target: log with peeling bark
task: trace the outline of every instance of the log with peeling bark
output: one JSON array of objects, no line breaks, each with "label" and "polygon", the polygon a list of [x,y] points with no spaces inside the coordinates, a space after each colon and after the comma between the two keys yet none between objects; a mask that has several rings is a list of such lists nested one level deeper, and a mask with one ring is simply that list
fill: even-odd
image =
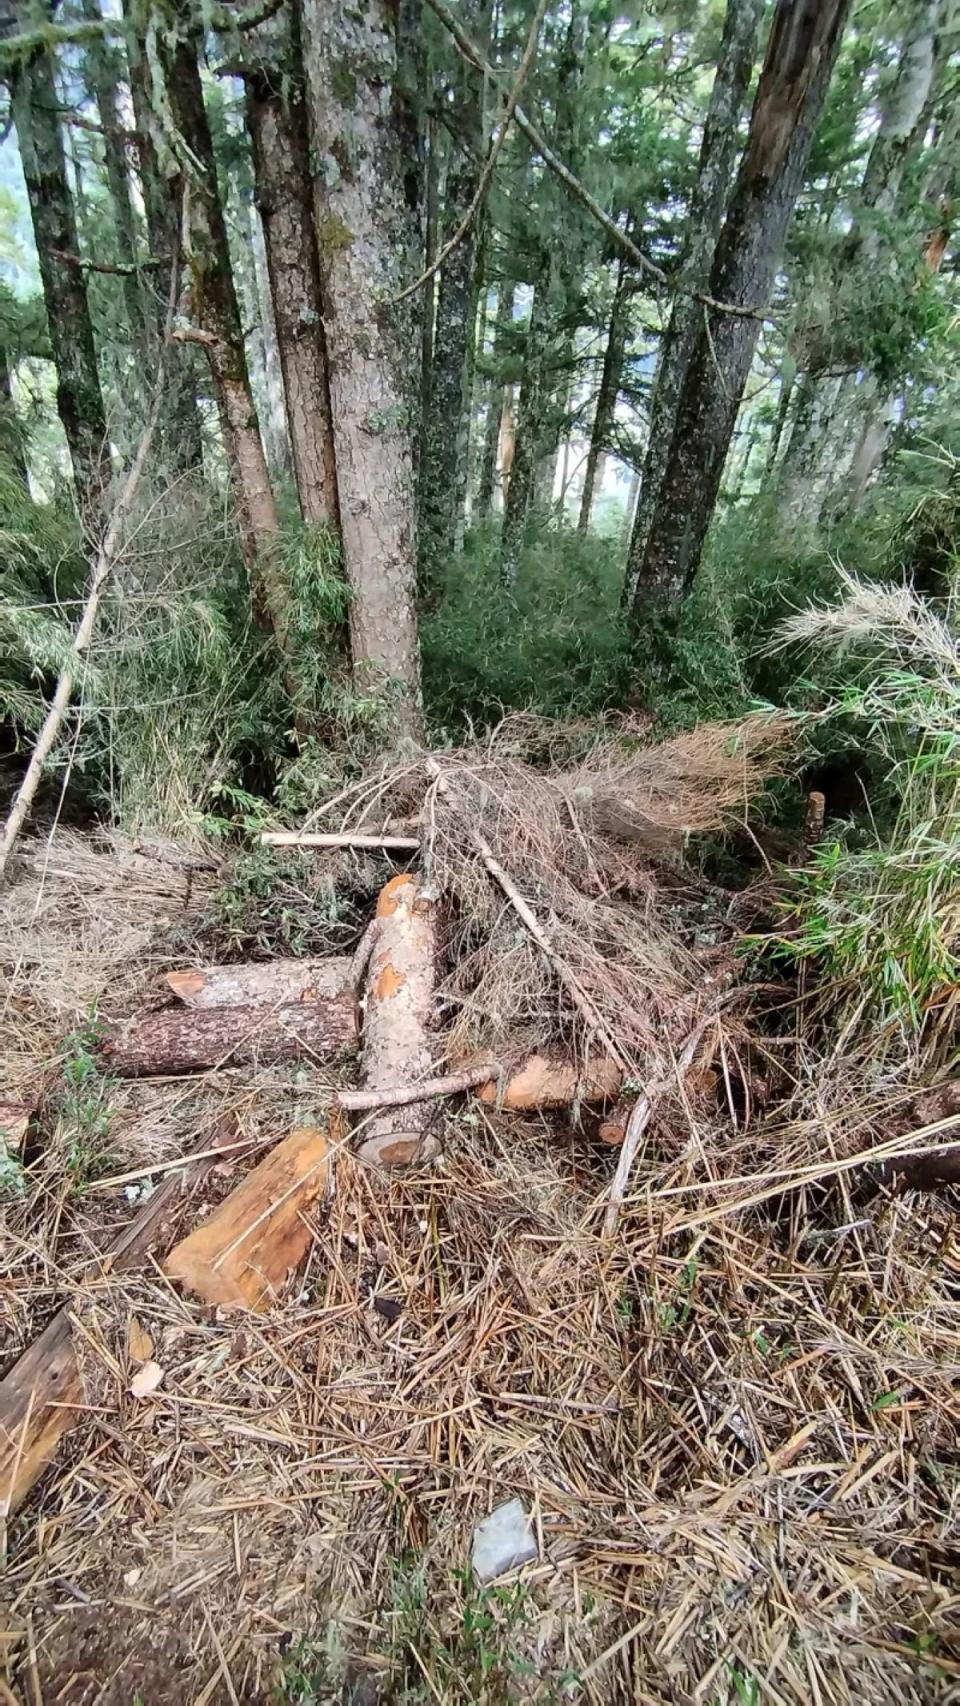
[{"label": "log with peeling bark", "polygon": [[257,1165],[206,1221],[197,1227],[168,1254],[163,1272],[207,1303],[262,1312],[280,1297],[290,1275],[303,1262],[313,1233],[304,1214],[326,1190],[330,1144],[327,1133],[314,1127],[295,1130]]},{"label": "log with peeling bark", "polygon": [[[19,1358],[0,1385],[0,1521],[17,1510],[55,1454],[62,1437],[84,1418],[86,1396],[73,1341],[70,1307],[67,1303],[57,1312],[40,1335]],[[195,1147],[199,1159],[187,1162],[182,1172],[171,1172],[130,1222],[118,1235],[100,1261],[101,1273],[128,1271],[140,1266],[149,1252],[168,1243],[174,1225],[213,1167],[222,1163],[220,1151],[228,1153],[237,1136],[234,1120],[224,1120],[212,1138],[208,1130]]]},{"label": "log with peeling bark", "polygon": [[[430,1076],[431,1066],[438,945],[436,902],[426,897],[419,879],[409,874],[393,877],[380,894],[367,977],[362,1047],[363,1085],[366,1090],[388,1090]],[[391,1108],[384,1105],[367,1116],[361,1128],[360,1158],[386,1169],[428,1158],[429,1130],[436,1104],[426,1100]]]},{"label": "log with peeling bark", "polygon": [[587,1104],[601,1103],[618,1095],[622,1079],[620,1066],[608,1057],[600,1057],[588,1063],[579,1063],[559,1055],[534,1053],[510,1073],[502,1087],[498,1081],[491,1081],[478,1090],[479,1099],[488,1104],[495,1104],[506,1110],[528,1111],[566,1107],[577,1101]]},{"label": "log with peeling bark", "polygon": [[274,1008],[252,1006],[211,1008],[205,1011],[182,1007],[141,1013],[122,1026],[110,1029],[100,1042],[97,1053],[104,1069],[119,1077],[174,1076],[220,1067],[256,1064],[266,1065],[303,1058],[326,1062],[357,1047],[356,1004],[351,991]]},{"label": "log with peeling bark", "polygon": [[178,969],[165,974],[164,982],[180,1003],[196,1011],[228,1007],[276,1007],[343,996],[352,989],[351,960],[347,956],[306,959],[279,959],[266,962]]}]

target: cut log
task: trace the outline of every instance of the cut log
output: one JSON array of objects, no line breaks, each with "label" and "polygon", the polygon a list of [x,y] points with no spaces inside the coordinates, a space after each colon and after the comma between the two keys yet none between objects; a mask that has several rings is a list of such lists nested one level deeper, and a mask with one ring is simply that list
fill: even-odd
[{"label": "cut log", "polygon": [[351,993],[270,1009],[255,1006],[214,1008],[203,1012],[184,1007],[145,1013],[108,1032],[99,1045],[98,1052],[102,1066],[116,1076],[131,1078],[192,1073],[222,1066],[269,1064],[302,1058],[327,1061],[357,1047],[356,1005]]},{"label": "cut log", "polygon": [[345,956],[313,959],[280,959],[268,962],[180,969],[165,974],[165,983],[183,1005],[197,1011],[229,1007],[275,1007],[335,998],[351,990],[351,959]]},{"label": "cut log", "polygon": [[295,1130],[260,1162],[205,1223],[195,1228],[167,1257],[163,1271],[207,1303],[264,1311],[280,1296],[288,1278],[304,1259],[312,1234],[304,1213],[323,1193],[327,1184],[329,1143],[326,1133],[312,1127]]},{"label": "cut log", "polygon": [[[85,1395],[73,1341],[68,1304],[57,1312],[37,1340],[21,1356],[0,1385],[0,1522],[18,1508],[54,1455],[62,1437],[84,1418]],[[218,1159],[217,1154],[204,1154],[204,1159],[188,1164],[182,1172],[170,1173],[101,1258],[101,1272],[128,1271],[140,1265],[148,1252],[169,1242],[172,1226]],[[236,1138],[235,1122],[226,1119],[213,1137],[208,1130],[195,1147],[198,1152],[229,1146]]]},{"label": "cut log", "polygon": [[960,1186],[960,1148],[946,1148],[932,1151],[897,1155],[884,1162],[878,1170],[878,1183],[889,1185],[896,1192],[914,1190],[927,1191]]},{"label": "cut log", "polygon": [[618,1146],[623,1143],[634,1103],[630,1097],[619,1097],[599,1125],[597,1134],[601,1141],[611,1146]]},{"label": "cut log", "polygon": [[622,1080],[621,1067],[607,1057],[601,1057],[587,1064],[579,1064],[568,1058],[535,1053],[511,1072],[498,1097],[499,1081],[491,1081],[478,1090],[479,1099],[488,1104],[496,1104],[507,1110],[524,1111],[568,1106],[578,1100],[586,1104],[604,1102],[618,1095]]},{"label": "cut log", "polygon": [[[407,874],[394,877],[380,893],[367,978],[362,1050],[364,1089],[389,1089],[430,1076],[437,961],[438,957],[436,903],[425,897],[418,878]],[[428,1130],[436,1105],[424,1100],[395,1108],[382,1107],[363,1122],[360,1157],[386,1169],[426,1159],[430,1145]]]}]

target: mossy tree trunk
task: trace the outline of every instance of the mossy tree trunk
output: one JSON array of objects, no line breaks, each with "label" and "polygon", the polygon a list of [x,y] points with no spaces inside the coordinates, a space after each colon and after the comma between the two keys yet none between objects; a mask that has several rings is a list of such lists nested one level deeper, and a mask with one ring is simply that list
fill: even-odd
[{"label": "mossy tree trunk", "polygon": [[420,216],[420,164],[416,125],[399,68],[396,9],[388,0],[370,0],[358,9],[341,0],[301,0],[302,37],[312,131],[316,231],[320,262],[344,561],[351,591],[350,644],[356,685],[377,702],[386,727],[397,733],[418,734],[421,726],[420,669],[416,606],[415,452],[421,352],[417,296],[395,299],[412,280],[423,250]]},{"label": "mossy tree trunk", "polygon": [[301,513],[306,521],[339,527],[339,510],[318,255],[314,228],[305,89],[296,14],[280,13],[258,28],[250,42],[259,63],[245,75],[247,120],[252,144],[256,205],[262,220],[292,454]]},{"label": "mossy tree trunk", "polygon": [[605,454],[610,446],[625,357],[629,327],[629,309],[631,297],[631,273],[625,257],[621,253],[617,266],[616,281],[600,383],[585,471],[578,525],[578,532],[587,533],[590,525],[598,474]]},{"label": "mossy tree trunk", "polygon": [[[43,47],[38,47],[9,73],[11,103],[30,208],[57,382],[57,407],[70,454],[79,511],[84,522],[96,529],[99,521],[105,481],[109,478],[110,467],[105,414],[73,200],[67,175],[52,57]],[[48,21],[48,10],[36,0],[17,0],[2,33],[27,32]]]},{"label": "mossy tree trunk", "polygon": [[[728,0],[720,51],[703,133],[696,186],[690,206],[688,240],[679,278],[688,291],[703,288],[708,280],[722,223],[739,143],[739,124],[756,55],[759,26],[765,0]],[[660,352],[652,400],[640,492],[628,554],[625,594],[627,604],[636,598],[651,527],[677,422],[678,404],[703,322],[702,306],[688,294],[676,294]]]},{"label": "mossy tree trunk", "polygon": [[[753,110],[747,144],[726,218],[717,243],[708,292],[717,301],[762,312],[766,308],[838,48],[850,0],[778,0]],[[650,602],[674,606],[692,584],[719,491],[724,465],[761,326],[758,315],[725,313],[698,306],[698,327],[677,399],[660,482],[642,552],[635,566],[634,622],[643,623]]]},{"label": "mossy tree trunk", "polygon": [[[102,132],[103,165],[114,218],[115,260],[129,270],[121,281],[137,377],[143,377],[141,364],[147,352],[149,328],[151,318],[146,275],[136,270],[140,256],[137,223],[132,196],[128,144],[121,118],[119,83],[122,63],[111,41],[102,35],[91,39],[84,52],[85,80],[96,105]],[[83,17],[98,24],[103,16],[100,0],[82,0]]]},{"label": "mossy tree trunk", "polygon": [[[429,608],[440,598],[445,567],[454,554],[466,493],[469,388],[473,332],[476,318],[475,263],[478,252],[478,222],[476,218],[440,268],[430,379],[429,400],[424,429],[420,492],[419,572],[421,601]],[[452,120],[455,130],[454,151],[447,174],[440,245],[449,241],[460,226],[475,197],[482,168],[483,149],[482,78],[478,71],[461,60],[457,69]],[[489,32],[490,0],[471,0],[465,11],[466,28],[485,47]]]}]

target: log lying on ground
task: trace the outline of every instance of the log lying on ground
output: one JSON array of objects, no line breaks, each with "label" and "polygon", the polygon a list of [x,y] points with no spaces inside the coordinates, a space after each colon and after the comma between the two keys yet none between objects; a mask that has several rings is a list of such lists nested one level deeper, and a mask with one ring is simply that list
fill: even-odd
[{"label": "log lying on ground", "polygon": [[169,1253],[163,1271],[207,1303],[246,1308],[262,1313],[280,1296],[291,1272],[303,1262],[312,1234],[304,1213],[323,1193],[327,1184],[329,1143],[327,1135],[315,1127],[295,1130],[263,1159],[205,1222],[196,1228]]},{"label": "log lying on ground", "polygon": [[99,1044],[98,1054],[103,1067],[116,1076],[129,1078],[190,1073],[223,1066],[270,1064],[302,1058],[325,1061],[357,1047],[356,1003],[349,992],[271,1009],[253,1006],[213,1008],[203,1012],[184,1007],[139,1014],[123,1026],[110,1030]]},{"label": "log lying on ground", "polygon": [[268,962],[180,969],[165,974],[165,983],[179,1002],[195,1011],[231,1007],[276,1007],[336,998],[351,991],[351,960],[349,956],[297,960],[281,959]]},{"label": "log lying on ground", "polygon": [[929,1191],[960,1185],[960,1148],[946,1148],[932,1151],[902,1154],[888,1159],[879,1166],[876,1177],[878,1185],[889,1185],[896,1193],[912,1190]]},{"label": "log lying on ground", "polygon": [[[377,925],[368,967],[362,1049],[364,1089],[390,1089],[430,1076],[438,951],[436,903],[424,896],[419,879],[409,874],[394,877],[381,892],[377,908]],[[386,1168],[426,1159],[429,1147],[428,1130],[437,1104],[424,1101],[375,1111],[363,1122],[360,1158]]]},{"label": "log lying on ground", "polygon": [[[73,1341],[69,1304],[57,1312],[37,1340],[23,1354],[0,1385],[0,1522],[18,1508],[55,1454],[61,1438],[84,1418],[85,1394]],[[127,1227],[115,1239],[101,1260],[101,1272],[129,1271],[142,1264],[148,1252],[168,1242],[174,1220],[220,1158],[216,1150],[228,1151],[238,1136],[234,1120],[225,1120],[212,1137],[209,1130],[195,1147],[202,1159],[188,1162],[183,1172],[170,1172]]]},{"label": "log lying on ground", "polygon": [[579,1063],[561,1056],[535,1053],[510,1072],[501,1090],[499,1081],[488,1082],[476,1092],[483,1102],[498,1105],[505,1110],[530,1111],[568,1106],[577,1101],[587,1104],[601,1103],[618,1095],[622,1079],[620,1065],[605,1056],[586,1063]]}]

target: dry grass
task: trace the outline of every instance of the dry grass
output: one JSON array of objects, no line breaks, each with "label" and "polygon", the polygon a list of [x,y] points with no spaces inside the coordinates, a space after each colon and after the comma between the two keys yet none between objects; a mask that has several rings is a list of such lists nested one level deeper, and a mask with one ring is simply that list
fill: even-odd
[{"label": "dry grass", "polygon": [[[956,1555],[960,1257],[949,1199],[866,1191],[858,1155],[902,1123],[901,1104],[870,1100],[798,1031],[770,1039],[770,1058],[727,1024],[710,1029],[712,1067],[674,1095],[646,1136],[615,1241],[599,1235],[612,1158],[573,1125],[515,1121],[468,1106],[449,1123],[442,1163],[423,1175],[375,1179],[341,1151],[308,1264],[291,1296],[266,1319],[225,1315],[181,1297],[158,1274],[94,1282],[91,1255],[131,1204],[108,1175],[71,1194],[54,1148],[34,1160],[28,1195],[8,1209],[2,1293],[12,1353],[64,1297],[72,1302],[89,1407],[25,1509],[9,1526],[0,1671],[21,1700],[92,1702],[473,1702],[834,1703],[948,1702],[960,1684]],[[109,1087],[111,1165],[124,1175],[186,1150],[202,1124],[230,1108],[251,1137],[266,1144],[302,1115],[321,1119],[332,1088],[311,1068],[292,1075],[225,1073],[199,1084]],[[630,869],[598,907],[634,906],[631,976],[651,965],[643,1000],[666,1005],[658,977],[674,976],[681,1003],[724,944],[698,941],[704,896],[651,875],[649,857],[590,836],[590,862],[606,881],[616,856]],[[146,997],[154,962],[172,951],[155,894],[118,880],[58,917],[57,963],[83,967],[85,942],[100,945],[99,988],[115,1000]],[[553,862],[576,834],[536,796],[537,828],[498,760],[496,803],[478,794],[484,829],[552,928],[565,918],[563,889],[536,887],[545,845]],[[534,1514],[541,1557],[518,1581],[479,1591],[466,1569],[475,1520],[513,1494]],[[165,1381],[150,1400],[131,1398],[130,1318],[150,1335]],[[435,797],[434,876],[467,884],[467,860]],[[543,970],[524,989],[531,1024],[570,1025]],[[49,1061],[56,994],[39,978],[37,1057]],[[470,880],[500,940],[518,927],[474,869]],[[20,1002],[19,1059],[31,998],[22,960],[6,1006]],[[64,1022],[96,993],[92,976],[61,1003]],[[449,761],[450,788],[479,788],[473,767]],[[582,907],[591,869],[582,847],[575,892]],[[117,962],[104,945],[115,917]],[[945,1135],[915,1132],[911,1148]]]}]

